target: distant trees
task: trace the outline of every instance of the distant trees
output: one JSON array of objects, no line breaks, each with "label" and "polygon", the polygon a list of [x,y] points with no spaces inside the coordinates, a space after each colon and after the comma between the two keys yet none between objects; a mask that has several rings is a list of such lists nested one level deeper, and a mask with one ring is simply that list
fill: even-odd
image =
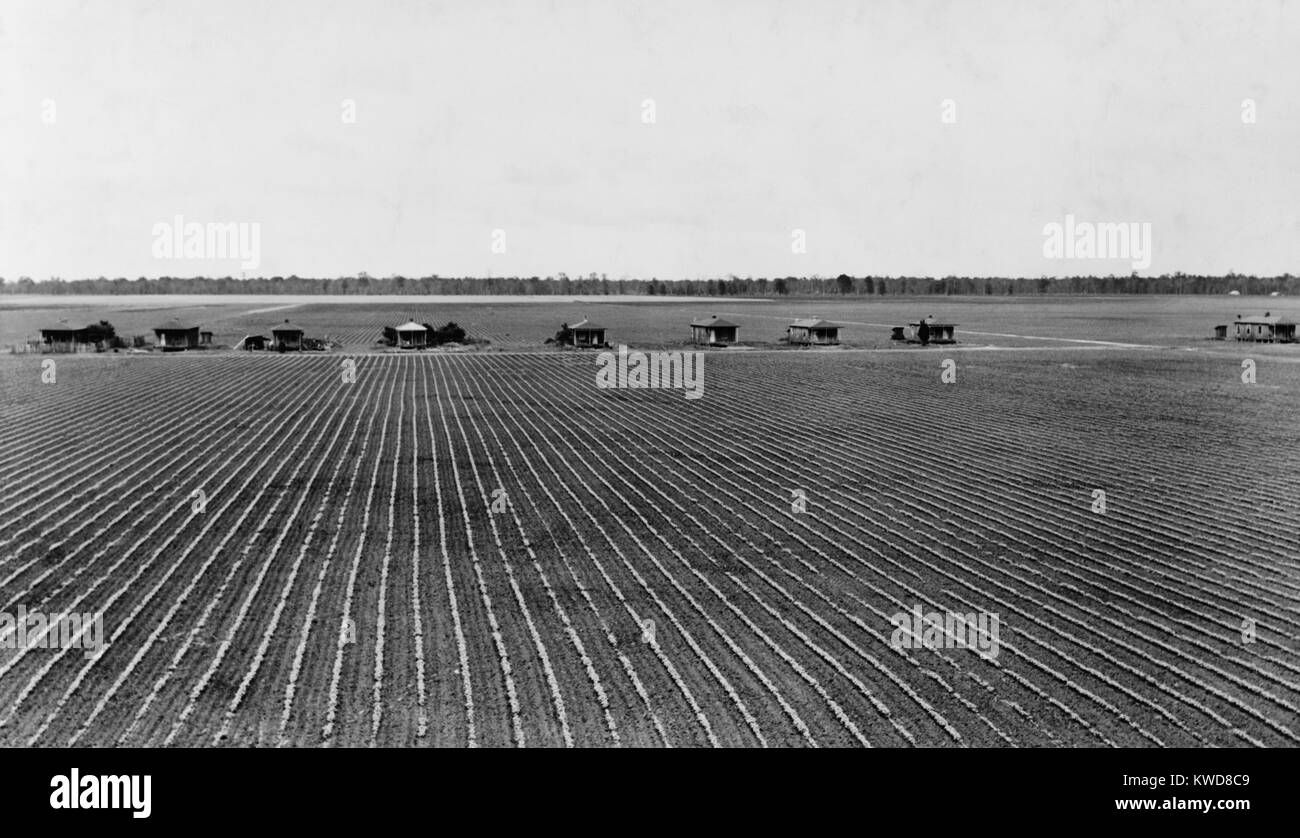
[{"label": "distant trees", "polygon": [[738,297],[936,295],[1226,294],[1233,289],[1247,295],[1300,295],[1300,276],[1257,277],[1230,273],[1225,276],[1181,274],[1158,276],[1096,276],[1015,278],[948,276],[943,278],[864,276],[754,278],[735,276],[664,281],[658,278],[617,280],[593,273],[573,278],[562,272],[553,277],[407,277],[396,275],[380,279],[362,273],[334,278],[277,277],[248,279],[163,276],[156,279],[97,278],[66,281],[58,278],[37,282],[25,275],[0,285],[0,294],[99,295],[209,294],[374,295],[409,293],[448,295],[532,295],[536,296],[627,295]]}]

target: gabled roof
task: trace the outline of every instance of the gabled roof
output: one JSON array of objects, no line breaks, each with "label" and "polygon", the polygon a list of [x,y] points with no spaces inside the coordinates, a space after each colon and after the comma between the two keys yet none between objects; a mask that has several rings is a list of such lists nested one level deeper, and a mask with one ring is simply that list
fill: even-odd
[{"label": "gabled roof", "polygon": [[838,324],[827,321],[817,318],[810,318],[806,319],[796,319],[791,323],[791,327],[824,329],[827,328],[839,328]]},{"label": "gabled roof", "polygon": [[426,327],[421,324],[417,323],[412,319],[406,323],[396,327],[396,331],[405,332],[427,331]]},{"label": "gabled roof", "polygon": [[158,326],[154,327],[154,331],[186,331],[198,329],[199,325],[193,325],[184,323],[175,317]]},{"label": "gabled roof", "polygon": [[604,330],[605,326],[598,325],[584,318],[583,320],[570,326],[570,330]]},{"label": "gabled roof", "polygon": [[55,324],[41,327],[39,331],[79,331],[87,327],[75,326],[65,319],[61,319]]},{"label": "gabled roof", "polygon": [[1279,316],[1249,316],[1245,317],[1240,317],[1233,322],[1237,324],[1283,325],[1295,325],[1294,322]]},{"label": "gabled roof", "polygon": [[[931,322],[927,321],[928,328],[954,328],[958,324],[942,322]],[[920,321],[911,323],[908,325],[915,327],[919,327]]]},{"label": "gabled roof", "polygon": [[283,323],[271,327],[271,332],[289,332],[291,331],[300,332],[306,331],[300,327],[293,324],[286,319]]},{"label": "gabled roof", "polygon": [[693,321],[691,324],[692,327],[705,327],[728,328],[738,328],[737,324],[721,319],[716,316],[712,316],[705,320]]}]

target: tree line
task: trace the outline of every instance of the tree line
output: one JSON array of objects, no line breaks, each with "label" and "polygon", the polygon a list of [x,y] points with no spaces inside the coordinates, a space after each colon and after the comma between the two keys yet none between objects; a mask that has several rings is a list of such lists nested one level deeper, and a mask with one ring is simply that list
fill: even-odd
[{"label": "tree line", "polygon": [[365,273],[335,278],[279,277],[243,279],[228,277],[105,278],[66,280],[57,277],[38,282],[24,276],[15,281],[0,280],[0,293],[64,295],[92,294],[149,295],[153,294],[418,295],[500,295],[545,296],[599,295],[722,297],[920,296],[933,295],[989,296],[1124,294],[1226,294],[1235,290],[1244,295],[1300,294],[1300,276],[1259,277],[1232,273],[1216,276],[1178,273],[1158,276],[1089,276],[1025,278],[866,276],[753,278],[733,276],[705,279],[609,279],[606,275],[527,277],[372,277]]}]

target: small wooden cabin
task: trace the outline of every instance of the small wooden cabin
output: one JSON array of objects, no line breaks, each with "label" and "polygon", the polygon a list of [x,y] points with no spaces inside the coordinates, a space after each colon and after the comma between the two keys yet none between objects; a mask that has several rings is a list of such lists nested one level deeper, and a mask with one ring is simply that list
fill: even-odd
[{"label": "small wooden cabin", "polygon": [[572,346],[581,348],[606,347],[606,327],[597,325],[586,318],[570,327]]},{"label": "small wooden cabin", "polygon": [[1296,323],[1278,316],[1274,316],[1267,312],[1264,316],[1238,317],[1234,322],[1234,338],[1239,341],[1268,342],[1281,342],[1288,343],[1296,341]]},{"label": "small wooden cabin", "polygon": [[738,325],[722,319],[712,316],[707,319],[691,322],[692,340],[696,345],[721,346],[733,344],[737,341]]},{"label": "small wooden cabin", "polygon": [[[955,336],[955,324],[939,323],[926,320],[928,332],[926,343],[943,344],[951,344],[956,343]],[[909,323],[905,330],[905,339],[910,343],[921,343],[919,331],[921,323],[919,321],[915,323]]]},{"label": "small wooden cabin", "polygon": [[404,349],[419,349],[428,347],[429,329],[411,319],[407,322],[395,328],[397,338],[396,347]]},{"label": "small wooden cabin", "polygon": [[40,329],[42,343],[41,348],[43,352],[64,353],[70,353],[78,351],[78,346],[89,345],[89,329],[74,327],[65,320],[60,321],[53,326]]},{"label": "small wooden cabin", "polygon": [[200,326],[183,323],[177,319],[172,319],[154,329],[156,337],[156,347],[165,351],[177,351],[195,348],[199,346],[200,338]]},{"label": "small wooden cabin", "polygon": [[1224,324],[1214,326],[1215,340],[1226,340],[1228,326]]},{"label": "small wooden cabin", "polygon": [[302,343],[304,332],[302,328],[296,326],[286,319],[283,323],[272,327],[272,349],[279,351],[301,351]]},{"label": "small wooden cabin", "polygon": [[840,325],[816,318],[794,320],[787,329],[787,339],[789,343],[808,345],[838,345]]}]

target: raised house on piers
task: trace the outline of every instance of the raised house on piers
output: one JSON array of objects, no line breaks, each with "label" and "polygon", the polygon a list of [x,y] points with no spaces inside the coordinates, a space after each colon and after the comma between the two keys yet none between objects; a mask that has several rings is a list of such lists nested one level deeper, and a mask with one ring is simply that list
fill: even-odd
[{"label": "raised house on piers", "polygon": [[[932,318],[927,318],[925,322],[928,330],[925,343],[942,344],[951,344],[956,343],[955,336],[955,324],[933,322]],[[905,338],[908,343],[922,343],[920,336],[920,322],[908,324],[905,331]]]},{"label": "raised house on piers", "polygon": [[1235,339],[1239,341],[1268,342],[1281,342],[1288,343],[1296,341],[1296,322],[1266,312],[1264,316],[1237,317],[1233,324]]},{"label": "raised house on piers", "polygon": [[304,330],[285,319],[282,323],[272,327],[272,349],[279,351],[302,351]]},{"label": "raised house on piers", "polygon": [[424,325],[417,323],[413,319],[395,328],[397,337],[396,346],[403,349],[419,349],[428,347],[429,330]]},{"label": "raised house on piers", "polygon": [[56,324],[47,328],[41,328],[41,350],[45,352],[62,353],[70,353],[78,351],[78,346],[89,345],[88,334],[88,329],[75,327],[70,324],[65,320],[61,320]]},{"label": "raised house on piers", "polygon": [[696,345],[717,346],[723,346],[734,344],[737,339],[738,325],[722,319],[712,316],[704,320],[691,322],[692,340]]},{"label": "raised house on piers", "polygon": [[153,329],[156,336],[156,347],[165,351],[176,351],[197,348],[200,344],[200,327],[196,325],[189,325],[174,318]]},{"label": "raised house on piers", "polygon": [[606,343],[606,328],[598,325],[585,318],[570,327],[572,346],[580,348],[605,347]]}]

